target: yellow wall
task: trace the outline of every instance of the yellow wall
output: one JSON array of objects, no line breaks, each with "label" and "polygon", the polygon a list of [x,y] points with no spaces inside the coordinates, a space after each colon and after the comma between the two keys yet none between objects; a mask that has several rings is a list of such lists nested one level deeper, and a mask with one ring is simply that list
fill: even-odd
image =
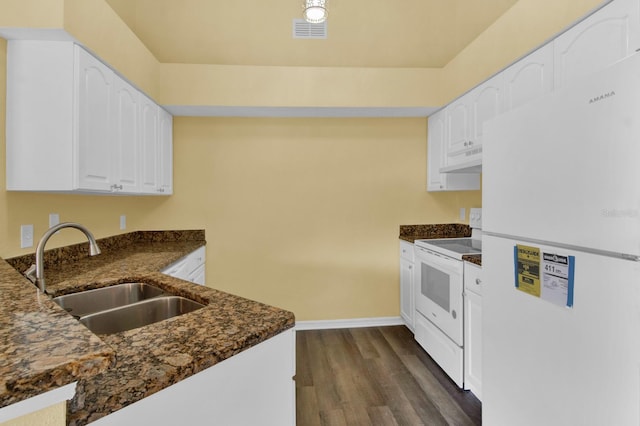
[{"label": "yellow wall", "polygon": [[[19,224],[34,223],[36,238],[47,229],[48,212],[58,212],[62,219],[85,223],[99,237],[120,233],[118,222],[121,213],[128,216],[128,229],[205,228],[209,244],[207,278],[209,285],[294,310],[299,321],[399,315],[397,236],[399,224],[457,222],[458,207],[478,207],[481,193],[425,193],[426,119],[270,119],[176,118],[174,133],[174,195],[170,197],[114,197],[0,192],[0,256],[8,258],[34,249],[19,249]],[[64,28],[141,87],[169,102],[180,99],[198,104],[215,98],[236,106],[252,98],[235,98],[234,93],[250,93],[242,83],[261,73],[261,97],[276,106],[299,101],[302,106],[317,94],[323,105],[369,105],[385,102],[384,106],[438,99],[452,98],[545,39],[599,2],[592,0],[535,1],[522,0],[443,70],[411,70],[418,83],[411,92],[391,74],[377,73],[388,83],[367,97],[357,98],[367,84],[341,94],[319,95],[331,88],[331,79],[318,87],[303,73],[295,78],[306,83],[287,86],[279,73],[262,73],[260,68],[244,68],[246,75],[239,79],[223,80],[230,73],[221,71],[216,87],[235,87],[221,93],[191,82],[206,82],[207,67],[159,65],[102,0],[57,0],[56,4],[64,3]],[[4,116],[6,43],[0,43],[0,149],[4,152]],[[81,234],[65,230],[51,242],[52,246],[81,241]],[[43,17],[13,12],[10,19],[38,23]],[[377,71],[329,70],[326,74],[360,76]],[[4,188],[4,161],[0,161],[0,188]],[[11,6],[21,12],[19,2],[11,1]],[[338,87],[347,87],[346,80],[335,82]],[[293,69],[289,77],[305,70]],[[555,10],[561,17],[548,17]],[[166,79],[176,83],[165,87]],[[298,95],[288,92],[298,88]]]},{"label": "yellow wall", "polygon": [[262,119],[240,118],[175,118],[174,123],[174,153],[176,170],[175,193],[157,213],[147,218],[147,225],[158,227],[175,218],[205,224],[207,229],[207,279],[208,285],[292,310],[300,320],[398,316],[398,258],[397,241],[399,224],[457,222],[458,207],[471,207],[480,205],[480,192],[432,194],[425,191],[426,119]]},{"label": "yellow wall", "polygon": [[441,69],[407,68],[355,68],[247,66],[201,65],[191,64],[160,64],[157,101],[166,105],[197,105],[311,107],[416,107],[441,105],[444,98]]},{"label": "yellow wall", "polygon": [[61,28],[63,24],[64,7],[62,1],[58,0],[3,0],[2,5],[2,11],[0,18],[1,27],[24,27],[26,26],[34,28]]}]

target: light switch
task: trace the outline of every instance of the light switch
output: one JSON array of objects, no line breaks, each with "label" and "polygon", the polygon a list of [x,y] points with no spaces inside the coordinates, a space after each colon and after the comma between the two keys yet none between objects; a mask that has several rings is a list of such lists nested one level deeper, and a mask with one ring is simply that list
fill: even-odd
[{"label": "light switch", "polygon": [[460,208],[459,211],[459,220],[464,221],[466,218],[466,209],[464,208]]},{"label": "light switch", "polygon": [[120,230],[125,230],[126,228],[126,215],[121,215],[120,218]]},{"label": "light switch", "polygon": [[34,228],[32,224],[27,225],[21,225],[21,248],[28,248],[33,246],[34,236]]}]

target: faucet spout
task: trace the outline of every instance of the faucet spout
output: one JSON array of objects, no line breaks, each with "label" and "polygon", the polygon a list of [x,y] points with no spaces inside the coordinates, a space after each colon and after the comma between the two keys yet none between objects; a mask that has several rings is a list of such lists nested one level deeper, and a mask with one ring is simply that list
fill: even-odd
[{"label": "faucet spout", "polygon": [[[46,293],[46,281],[44,275],[44,252],[45,246],[51,236],[58,231],[65,228],[74,228],[80,230],[87,238],[89,242],[89,255],[94,256],[100,254],[101,252],[93,235],[86,227],[78,223],[68,222],[64,222],[49,228],[41,238],[36,248],[35,271],[35,283],[42,293]],[[33,265],[27,272],[33,272]]]}]

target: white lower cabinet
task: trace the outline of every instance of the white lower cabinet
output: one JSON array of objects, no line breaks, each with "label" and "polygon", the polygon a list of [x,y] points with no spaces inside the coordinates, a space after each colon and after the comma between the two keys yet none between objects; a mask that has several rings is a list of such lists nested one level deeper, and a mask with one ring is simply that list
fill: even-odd
[{"label": "white lower cabinet", "polygon": [[465,288],[464,293],[464,311],[465,315],[464,322],[464,375],[465,389],[471,390],[478,399],[482,400],[482,290],[482,280],[481,275],[482,271],[481,267],[464,261],[464,284]]},{"label": "white lower cabinet", "polygon": [[208,425],[222,425],[245,426],[265,425],[292,426],[296,424],[295,407],[295,330],[289,329],[261,343],[175,384],[92,423],[96,425]]},{"label": "white lower cabinet", "polygon": [[412,331],[414,331],[415,303],[414,298],[414,248],[413,244],[400,239],[400,310],[401,316],[406,326]]},{"label": "white lower cabinet", "polygon": [[206,250],[205,246],[201,247],[163,269],[161,272],[170,276],[188,281],[201,285],[205,285],[205,272]]},{"label": "white lower cabinet", "polygon": [[68,41],[9,40],[7,44],[6,186],[8,190],[78,193],[108,193],[169,195],[172,191],[172,116],[114,72],[111,68],[78,45]]}]

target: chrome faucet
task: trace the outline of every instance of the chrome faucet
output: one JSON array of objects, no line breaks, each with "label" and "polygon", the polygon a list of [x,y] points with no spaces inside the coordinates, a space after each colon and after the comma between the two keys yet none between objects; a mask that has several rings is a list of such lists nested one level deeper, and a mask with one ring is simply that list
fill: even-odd
[{"label": "chrome faucet", "polygon": [[[44,276],[44,251],[46,243],[53,234],[64,228],[74,228],[83,232],[87,238],[90,244],[89,253],[90,256],[94,256],[100,254],[101,252],[93,235],[87,228],[80,224],[71,222],[66,222],[50,227],[41,238],[36,249],[36,253],[35,264],[30,267],[25,273],[25,274],[31,281],[35,283],[42,293],[46,293],[46,282]],[[33,275],[35,271],[35,278]]]}]

